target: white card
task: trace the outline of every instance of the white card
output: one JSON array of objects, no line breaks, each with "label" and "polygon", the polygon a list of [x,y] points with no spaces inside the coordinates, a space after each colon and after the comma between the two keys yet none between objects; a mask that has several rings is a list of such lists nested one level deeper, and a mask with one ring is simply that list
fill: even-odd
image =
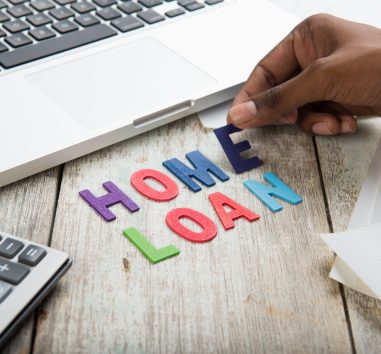
[{"label": "white card", "polygon": [[366,294],[381,299],[381,293],[381,222],[364,227],[339,233],[321,235],[322,239],[329,245],[329,247],[339,255],[341,260],[345,263],[356,276],[360,278],[367,289]]},{"label": "white card", "polygon": [[223,126],[227,124],[226,119],[230,106],[232,101],[227,101],[198,113],[199,118],[202,124],[206,128],[210,128],[215,129]]},{"label": "white card", "polygon": [[[381,142],[380,142],[376,151],[365,182],[363,185],[348,225],[349,230],[354,229],[381,222]],[[340,259],[340,253],[339,252],[330,273],[331,278],[353,289],[371,296],[373,296],[367,287],[357,275],[353,273],[350,266]]]}]

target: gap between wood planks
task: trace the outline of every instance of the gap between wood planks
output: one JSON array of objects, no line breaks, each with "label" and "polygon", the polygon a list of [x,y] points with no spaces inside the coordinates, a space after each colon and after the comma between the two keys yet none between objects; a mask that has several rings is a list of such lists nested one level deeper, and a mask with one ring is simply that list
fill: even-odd
[{"label": "gap between wood planks", "polygon": [[[323,176],[321,168],[319,153],[316,141],[316,137],[312,137],[318,171],[321,188],[322,191],[324,204],[330,233],[334,233],[332,220],[329,207]],[[343,305],[346,321],[349,336],[353,354],[356,354],[356,349],[352,329],[351,322],[348,310],[348,307],[343,284],[339,283],[339,287]]]},{"label": "gap between wood planks", "polygon": [[[57,188],[55,194],[55,199],[54,208],[51,221],[47,246],[51,246],[56,215],[61,188],[62,181],[63,177],[64,168],[65,164],[61,164],[59,168],[57,180]],[[30,350],[29,354],[34,354],[34,346],[38,328],[39,319],[43,314],[40,304],[36,309],[33,314],[33,327],[32,331],[31,340]],[[45,317],[47,315],[44,313]]]}]

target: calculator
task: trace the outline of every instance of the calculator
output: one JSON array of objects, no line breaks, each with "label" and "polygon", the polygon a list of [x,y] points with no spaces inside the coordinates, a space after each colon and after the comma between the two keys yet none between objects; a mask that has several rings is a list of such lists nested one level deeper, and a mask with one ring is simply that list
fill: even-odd
[{"label": "calculator", "polygon": [[13,236],[0,232],[0,349],[18,327],[32,312],[58,281],[67,271],[72,266],[72,261],[66,253]]}]

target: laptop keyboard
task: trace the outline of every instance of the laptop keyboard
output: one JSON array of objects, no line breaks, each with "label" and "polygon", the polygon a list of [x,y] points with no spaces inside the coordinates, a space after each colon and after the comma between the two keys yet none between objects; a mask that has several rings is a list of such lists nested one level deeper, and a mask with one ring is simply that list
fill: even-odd
[{"label": "laptop keyboard", "polygon": [[0,65],[6,69],[11,68],[104,39],[120,34],[132,31],[176,17],[185,15],[223,2],[224,0],[121,0],[85,0],[81,1],[71,0],[0,0]]}]

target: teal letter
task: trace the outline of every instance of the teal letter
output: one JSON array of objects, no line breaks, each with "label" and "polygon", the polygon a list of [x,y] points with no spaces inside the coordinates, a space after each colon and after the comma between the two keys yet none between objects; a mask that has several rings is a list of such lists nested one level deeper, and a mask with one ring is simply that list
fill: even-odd
[{"label": "teal letter", "polygon": [[263,175],[265,180],[272,185],[271,187],[255,181],[253,180],[248,180],[244,182],[244,186],[260,200],[264,204],[273,212],[277,212],[283,209],[282,205],[271,197],[276,197],[293,205],[296,205],[302,202],[302,198],[294,192],[281,180],[272,172],[268,172]]}]

